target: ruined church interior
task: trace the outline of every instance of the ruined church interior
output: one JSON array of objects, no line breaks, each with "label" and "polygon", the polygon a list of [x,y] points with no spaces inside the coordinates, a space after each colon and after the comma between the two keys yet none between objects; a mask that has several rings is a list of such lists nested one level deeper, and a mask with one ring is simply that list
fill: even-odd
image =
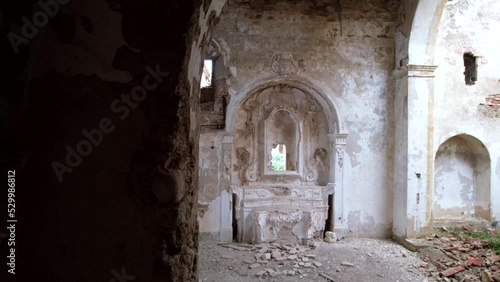
[{"label": "ruined church interior", "polygon": [[[458,281],[500,282],[500,53],[500,2],[493,0],[204,0],[200,1],[134,0],[46,0],[25,2],[8,1],[0,5],[2,84],[2,167],[15,173],[16,190],[8,191],[16,205],[16,230],[0,231],[0,244],[10,270],[2,281],[98,281]],[[8,222],[7,206],[2,210],[2,221]],[[434,249],[446,257],[437,259]]]}]

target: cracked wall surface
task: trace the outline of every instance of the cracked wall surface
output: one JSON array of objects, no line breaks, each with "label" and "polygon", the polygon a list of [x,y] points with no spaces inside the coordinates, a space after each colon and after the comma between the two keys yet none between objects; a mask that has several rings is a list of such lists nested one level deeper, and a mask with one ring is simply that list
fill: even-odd
[{"label": "cracked wall surface", "polygon": [[[391,77],[395,59],[394,40],[395,26],[398,10],[396,5],[389,5],[383,1],[368,1],[342,2],[340,17],[335,5],[304,1],[263,1],[262,5],[255,6],[247,1],[230,1],[226,7],[214,34],[214,39],[220,47],[226,62],[227,90],[232,100],[248,92],[252,87],[260,82],[279,78],[305,80],[315,86],[333,102],[340,118],[341,131],[349,133],[344,161],[348,184],[345,189],[346,210],[349,217],[348,224],[353,236],[386,237],[391,235],[392,172],[392,152],[393,126],[392,109],[393,89]],[[235,106],[230,104],[228,110],[230,116]]]},{"label": "cracked wall surface", "polygon": [[[490,186],[491,200],[491,210],[487,214],[495,218],[499,218],[500,205],[498,201],[500,194],[500,179],[495,169],[498,165],[500,150],[498,124],[498,119],[495,112],[496,108],[487,105],[494,105],[490,98],[500,90],[498,65],[500,61],[498,50],[500,42],[492,40],[500,26],[500,4],[494,1],[452,1],[447,4],[439,27],[435,58],[435,62],[437,66],[435,82],[436,88],[434,105],[435,125],[434,139],[435,143],[435,151],[448,139],[456,135],[465,134],[475,137],[483,143],[484,148],[478,147],[489,152],[491,160],[481,157],[480,164],[485,166],[481,170],[488,174],[491,166]],[[471,53],[476,57],[478,76],[478,80],[475,84],[470,86],[466,85],[464,75],[465,70],[463,57],[464,53]],[[450,178],[448,185],[456,186]],[[476,149],[475,156],[481,156]],[[439,189],[436,182],[434,188]],[[459,209],[459,204],[454,207]],[[486,208],[489,204],[483,204]],[[465,180],[460,184],[465,184]]]}]

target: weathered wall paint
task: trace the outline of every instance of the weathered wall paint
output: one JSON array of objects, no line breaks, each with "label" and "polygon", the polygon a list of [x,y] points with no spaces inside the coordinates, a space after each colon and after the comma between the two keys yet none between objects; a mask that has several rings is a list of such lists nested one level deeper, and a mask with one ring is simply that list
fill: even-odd
[{"label": "weathered wall paint", "polygon": [[[396,11],[389,10],[382,1],[347,3],[342,7],[342,35],[340,29],[340,22],[334,7],[329,5],[319,9],[307,1],[291,3],[281,2],[265,4],[263,10],[256,10],[245,4],[238,4],[234,2],[227,5],[214,35],[226,56],[228,79],[228,93],[234,97],[244,93],[247,86],[275,78],[290,77],[312,82],[335,104],[343,132],[349,133],[345,162],[345,176],[346,180],[345,195],[347,222],[352,236],[387,237],[391,235],[392,209],[392,158],[393,126],[392,105],[393,101],[392,70],[394,66],[394,22]],[[272,67],[279,61],[286,61],[291,66],[283,71]]]},{"label": "weathered wall paint", "polygon": [[479,187],[474,187],[474,173],[476,162],[476,157],[465,141],[457,137],[453,137],[442,144],[436,155],[434,177],[435,175],[435,181],[433,215],[434,219],[454,219],[469,218],[475,216],[475,195],[474,190]]},{"label": "weathered wall paint", "polygon": [[[446,5],[438,33],[435,62],[438,67],[435,80],[436,89],[434,113],[435,117],[435,150],[449,138],[464,133],[473,136],[479,140],[478,144],[469,143],[478,159],[477,164],[482,167],[477,169],[481,174],[478,185],[488,185],[489,189],[483,192],[479,191],[480,210],[496,219],[500,218],[500,174],[495,169],[498,165],[500,150],[500,133],[498,129],[499,119],[483,114],[482,104],[486,104],[486,97],[492,94],[500,93],[500,72],[498,68],[500,61],[500,41],[491,39],[497,37],[497,33],[500,28],[500,2],[491,1],[453,1]],[[469,86],[465,85],[463,55],[466,51],[478,56],[478,80],[475,85]],[[489,157],[485,156],[484,151],[489,152]],[[434,189],[439,188],[434,182]],[[450,178],[450,184],[454,181]]]}]

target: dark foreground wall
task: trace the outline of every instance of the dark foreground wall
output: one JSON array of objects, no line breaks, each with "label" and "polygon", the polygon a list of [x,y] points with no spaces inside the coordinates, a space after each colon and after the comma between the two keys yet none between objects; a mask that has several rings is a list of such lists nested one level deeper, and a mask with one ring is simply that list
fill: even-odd
[{"label": "dark foreground wall", "polygon": [[[10,230],[1,229],[0,281],[79,281],[190,281],[196,279],[197,245],[196,203],[198,134],[194,111],[199,106],[196,94],[189,99],[190,85],[187,72],[192,39],[201,36],[197,24],[199,2],[158,0],[138,1],[127,0],[43,1],[46,10],[34,1],[2,1],[0,11],[0,78],[2,139],[2,184],[7,183],[7,170],[15,170],[15,211],[15,258],[15,276],[5,270],[11,248],[6,237],[11,236]],[[3,226],[7,219],[7,208],[3,200],[0,221]],[[22,27],[32,23],[38,12],[38,28]],[[7,187],[2,185],[2,200],[7,196]],[[43,10],[48,20],[44,25]]]}]

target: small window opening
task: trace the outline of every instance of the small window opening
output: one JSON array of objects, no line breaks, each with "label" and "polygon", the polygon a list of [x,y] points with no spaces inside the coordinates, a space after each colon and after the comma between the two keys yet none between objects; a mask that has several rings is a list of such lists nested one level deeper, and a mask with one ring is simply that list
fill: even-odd
[{"label": "small window opening", "polygon": [[272,163],[272,169],[275,171],[285,171],[286,169],[286,145],[284,144],[276,144],[271,151]]},{"label": "small window opening", "polygon": [[468,85],[473,85],[476,83],[477,79],[477,64],[476,60],[477,58],[471,53],[465,53],[463,57],[464,61],[465,73],[464,71],[465,79],[465,84]]},{"label": "small window opening", "polygon": [[211,87],[212,86],[213,76],[213,60],[209,59],[205,59],[204,62],[203,70],[201,80],[200,87],[203,88]]}]

